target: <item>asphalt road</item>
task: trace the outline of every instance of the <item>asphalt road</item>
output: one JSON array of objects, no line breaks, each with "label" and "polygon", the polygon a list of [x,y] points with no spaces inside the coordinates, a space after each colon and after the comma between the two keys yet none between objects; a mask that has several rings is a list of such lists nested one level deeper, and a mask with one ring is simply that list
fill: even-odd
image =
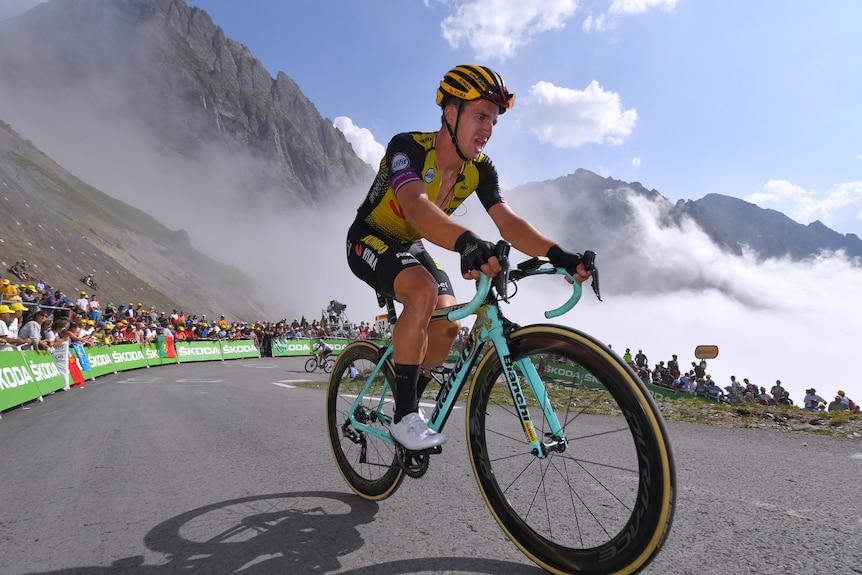
[{"label": "asphalt road", "polygon": [[[407,479],[395,496],[379,503],[368,503],[351,494],[332,461],[325,433],[324,391],[291,386],[294,381],[308,379],[300,359],[270,359],[189,364],[112,375],[3,414],[0,424],[0,470],[3,498],[0,508],[0,573],[68,575],[210,573],[274,574],[337,573],[354,575],[542,573],[505,538],[484,506],[471,473],[463,437],[463,417],[452,417],[446,430],[450,441],[423,479]],[[667,545],[645,574],[862,574],[862,441],[797,434],[686,424],[669,425],[677,463],[679,489],[675,524]]]}]

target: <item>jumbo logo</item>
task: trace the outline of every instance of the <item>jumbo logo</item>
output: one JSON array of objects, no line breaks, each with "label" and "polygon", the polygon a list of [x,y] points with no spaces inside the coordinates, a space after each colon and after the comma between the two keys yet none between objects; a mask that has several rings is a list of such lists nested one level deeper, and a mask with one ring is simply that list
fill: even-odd
[{"label": "jumbo logo", "polygon": [[387,244],[382,240],[372,235],[366,235],[361,241],[379,254],[385,253],[389,248],[388,244]]}]

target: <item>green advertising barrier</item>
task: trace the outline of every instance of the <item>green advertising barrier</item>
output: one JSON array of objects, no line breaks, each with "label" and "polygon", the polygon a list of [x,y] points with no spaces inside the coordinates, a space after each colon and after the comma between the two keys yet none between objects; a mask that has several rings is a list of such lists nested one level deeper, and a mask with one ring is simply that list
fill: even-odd
[{"label": "green advertising barrier", "polygon": [[[272,351],[273,357],[288,357],[309,355],[313,355],[314,346],[317,345],[317,339],[292,339],[274,338],[272,342]],[[333,348],[333,356],[337,355],[350,343],[355,340],[328,338],[323,340]],[[382,347],[389,343],[384,340],[372,340],[373,342]]]},{"label": "green advertising barrier", "polygon": [[221,348],[218,341],[176,341],[175,344],[178,361],[180,363],[221,360],[222,358]]},{"label": "green advertising barrier", "polygon": [[178,359],[176,356],[171,358],[169,357],[164,357],[161,347],[158,343],[153,342],[144,346],[144,351],[149,367],[174,364],[178,363]]},{"label": "green advertising barrier", "polygon": [[11,352],[0,352],[0,411],[26,403],[47,394],[63,388],[65,383],[51,354],[41,354],[35,351]]},{"label": "green advertising barrier", "polygon": [[96,377],[114,373],[117,371],[113,363],[110,352],[112,348],[98,346],[100,347],[91,347],[85,348],[85,353],[90,366],[90,370],[81,370],[84,377],[91,380]]},{"label": "green advertising barrier", "polygon": [[124,371],[128,370],[148,367],[147,359],[142,344],[123,344],[110,346],[110,356],[116,371]]},{"label": "green advertising barrier", "polygon": [[231,359],[260,358],[260,353],[254,344],[252,340],[228,340],[221,342],[222,359],[226,360]]}]

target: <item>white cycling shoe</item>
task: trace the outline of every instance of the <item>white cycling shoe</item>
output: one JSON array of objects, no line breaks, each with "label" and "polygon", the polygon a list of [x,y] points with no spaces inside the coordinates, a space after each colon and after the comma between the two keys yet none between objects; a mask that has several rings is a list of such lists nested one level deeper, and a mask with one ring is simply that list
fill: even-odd
[{"label": "white cycling shoe", "polygon": [[409,451],[420,451],[441,445],[446,442],[446,438],[444,434],[436,432],[428,428],[426,423],[419,414],[414,412],[406,415],[398,423],[390,425],[390,433],[392,437]]}]

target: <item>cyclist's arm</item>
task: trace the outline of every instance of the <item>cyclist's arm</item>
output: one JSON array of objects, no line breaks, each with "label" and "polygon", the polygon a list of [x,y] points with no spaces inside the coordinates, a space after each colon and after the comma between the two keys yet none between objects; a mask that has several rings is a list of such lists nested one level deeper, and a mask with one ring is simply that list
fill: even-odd
[{"label": "cyclist's arm", "polygon": [[543,235],[525,219],[517,215],[507,203],[500,202],[490,207],[488,213],[498,229],[502,237],[520,251],[529,256],[545,256],[554,242]]},{"label": "cyclist's arm", "polygon": [[[508,204],[501,202],[493,205],[488,209],[488,213],[499,230],[502,237],[520,251],[531,256],[545,256],[555,243],[542,234],[526,220],[516,214]],[[591,276],[581,263],[577,267],[576,279],[581,282]]]},{"label": "cyclist's arm", "polygon": [[428,198],[426,187],[423,182],[417,180],[409,182],[401,186],[397,192],[397,197],[406,220],[422,237],[435,244],[449,250],[454,250],[455,240],[468,229],[456,223]]}]

